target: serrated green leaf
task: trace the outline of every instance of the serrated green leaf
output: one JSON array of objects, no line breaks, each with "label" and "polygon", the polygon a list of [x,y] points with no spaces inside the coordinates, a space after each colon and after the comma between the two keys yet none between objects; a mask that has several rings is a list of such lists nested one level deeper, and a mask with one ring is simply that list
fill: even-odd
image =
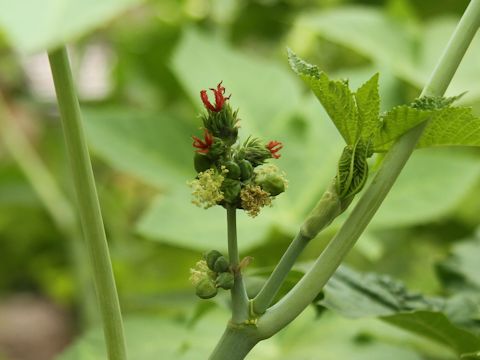
[{"label": "serrated green leaf", "polygon": [[375,317],[392,315],[401,312],[407,312],[413,310],[418,310],[441,311],[445,303],[441,299],[429,298],[423,296],[419,294],[413,294],[409,292],[401,282],[397,281],[386,275],[379,275],[374,273],[362,274],[344,265],[342,265],[332,277],[324,288],[324,297],[319,303],[346,316],[353,318],[373,316]]},{"label": "serrated green leaf", "polygon": [[[427,82],[431,72],[445,48],[445,41],[453,32],[458,22],[457,18],[449,16],[441,16],[432,18],[420,23],[400,21],[378,7],[368,6],[342,6],[341,8],[323,9],[315,12],[309,11],[296,19],[293,30],[294,34],[298,33],[304,36],[292,36],[291,46],[296,47],[295,40],[299,42],[298,46],[303,46],[303,39],[318,36],[330,42],[352,50],[382,67],[386,67],[398,77],[419,88],[423,87]],[[446,95],[454,95],[469,89],[464,99],[473,103],[480,97],[480,84],[471,80],[479,77],[478,59],[480,51],[480,38],[475,38],[469,48],[468,53],[462,61],[448,90]]]},{"label": "serrated green leaf", "polygon": [[378,74],[373,75],[371,79],[366,82],[354,93],[349,89],[348,81],[336,80],[330,80],[327,75],[319,70],[317,66],[310,64],[299,58],[299,57],[289,49],[288,54],[291,67],[310,88],[324,107],[327,113],[348,145],[353,145],[360,139],[369,140],[372,134],[379,125],[379,119],[378,117],[380,105],[378,90]]},{"label": "serrated green leaf", "polygon": [[347,83],[343,81],[331,81],[324,72],[320,72],[316,66],[307,63],[299,58],[291,51],[289,51],[289,60],[292,68],[310,88],[321,103],[348,145],[353,145],[357,139],[357,112],[353,95],[349,88]]},{"label": "serrated green leaf", "polygon": [[407,330],[432,339],[453,349],[460,355],[464,353],[478,350],[480,347],[480,338],[469,332],[457,326],[450,321],[446,315],[440,312],[428,311],[421,311],[413,311],[402,314],[393,315],[381,318],[389,323]]},{"label": "serrated green leaf", "polygon": [[387,151],[392,145],[395,140],[410,129],[425,121],[431,117],[431,111],[416,109],[408,105],[401,105],[403,106],[398,106],[389,111],[381,117],[381,125],[373,141],[372,147],[375,152],[380,152]]},{"label": "serrated green leaf", "polygon": [[374,134],[375,134],[380,124],[379,122],[380,100],[378,85],[379,74],[377,72],[354,93],[354,94],[358,111],[358,119],[360,130],[360,134],[357,136],[363,139],[369,139]]},{"label": "serrated green leaf", "polygon": [[448,107],[461,98],[465,93],[455,96],[451,97],[435,96],[423,96],[414,100],[414,102],[410,105],[414,108],[422,110],[435,110],[444,108]]},{"label": "serrated green leaf", "polygon": [[[409,105],[403,105],[394,108],[382,116],[382,125],[373,142],[373,147],[375,152],[387,151],[396,139],[410,129],[423,122],[428,120],[428,123],[417,145],[417,148],[431,147],[436,146],[480,146],[480,118],[474,116],[470,108],[460,107],[448,107],[432,110],[425,110],[414,108]],[[444,100],[448,103],[449,98]]]},{"label": "serrated green leaf", "polygon": [[18,0],[12,1],[0,0],[0,29],[6,33],[11,45],[22,52],[30,53],[52,48],[70,41],[99,26],[141,1],[142,0],[46,0],[42,1],[30,0]]},{"label": "serrated green leaf", "polygon": [[449,107],[441,110],[437,110],[427,125],[421,138],[417,146],[419,148],[437,146],[480,146],[480,118],[473,115],[471,108],[459,107]]},{"label": "serrated green leaf", "polygon": [[[448,305],[448,300],[423,296],[419,294],[410,293],[403,284],[387,276],[374,274],[362,275],[343,265],[329,281],[324,289],[324,297],[319,303],[348,317],[378,317],[387,322],[407,330],[421,335],[448,346],[459,354],[476,351],[480,348],[480,337],[458,325],[452,322],[453,318],[449,318],[449,312],[456,312],[455,308]],[[462,307],[464,302],[457,302],[456,307]],[[476,312],[472,312],[471,316],[477,316]]]},{"label": "serrated green leaf", "polygon": [[342,6],[344,7],[305,13],[296,20],[296,28],[309,30],[334,43],[340,44],[355,51],[360,54],[379,63],[395,64],[400,67],[412,63],[414,56],[413,34],[406,31],[406,24],[392,19],[379,8],[363,6]]}]

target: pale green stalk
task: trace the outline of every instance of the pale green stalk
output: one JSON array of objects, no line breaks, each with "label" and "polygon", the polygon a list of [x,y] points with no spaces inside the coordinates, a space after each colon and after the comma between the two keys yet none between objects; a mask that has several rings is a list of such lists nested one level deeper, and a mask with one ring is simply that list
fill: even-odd
[{"label": "pale green stalk", "polygon": [[301,226],[300,230],[291,243],[268,279],[258,294],[253,300],[253,310],[255,314],[263,314],[272,302],[293,266],[296,260],[309,242],[313,238],[343,212],[350,202],[347,204],[342,204],[337,194],[336,187],[336,181],[333,181],[329,188],[324,193],[317,204]]},{"label": "pale green stalk", "polygon": [[235,325],[229,324],[216,347],[210,356],[209,360],[243,360],[251,350],[258,342],[260,339],[256,331],[252,325],[236,327]]},{"label": "pale green stalk", "polygon": [[[264,338],[273,335],[297,317],[315,298],[346,256],[368,224],[378,209],[400,173],[415,147],[422,134],[428,122],[425,122],[406,133],[397,141],[386,155],[382,165],[371,184],[360,199],[358,203],[337,234],[317,260],[311,269],[282,300],[271,308],[258,320],[258,328]],[[457,27],[421,95],[424,96],[429,95],[442,96],[446,90],[458,67],[467,49],[480,25],[480,0],[472,0]]]},{"label": "pale green stalk", "polygon": [[74,186],[77,198],[78,209],[86,244],[90,257],[99,306],[102,319],[108,355],[109,360],[127,360],[125,342],[120,307],[111,264],[102,217],[91,164],[83,128],[79,103],[76,95],[66,48],[62,47],[49,53],[49,59],[56,91],[68,156],[71,168]]},{"label": "pale green stalk", "polygon": [[241,269],[239,269],[239,257],[237,241],[236,216],[236,208],[228,206],[227,209],[227,222],[228,244],[228,250],[230,266],[231,266],[234,272],[234,284],[231,290],[232,308],[232,323],[237,324],[241,324],[248,320],[249,314],[248,298],[245,287],[243,278],[241,273]]}]

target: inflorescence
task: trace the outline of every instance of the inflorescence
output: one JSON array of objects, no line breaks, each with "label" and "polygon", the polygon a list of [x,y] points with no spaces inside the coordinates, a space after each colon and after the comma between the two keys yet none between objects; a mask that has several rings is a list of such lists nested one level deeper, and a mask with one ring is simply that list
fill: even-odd
[{"label": "inflorescence", "polygon": [[216,88],[211,88],[215,99],[214,103],[209,101],[207,90],[201,90],[200,96],[206,111],[201,116],[203,124],[203,139],[192,135],[195,150],[194,166],[198,176],[188,184],[192,188],[193,204],[206,209],[218,205],[245,210],[247,214],[253,217],[257,216],[262,207],[270,206],[273,199],[285,190],[287,183],[284,173],[275,165],[266,163],[268,159],[280,159],[280,151],[283,147],[281,142],[273,140],[265,143],[259,138],[250,136],[241,144],[238,139],[238,133],[239,125],[238,110],[233,111],[229,103],[231,95],[225,97],[225,89],[220,81]]}]

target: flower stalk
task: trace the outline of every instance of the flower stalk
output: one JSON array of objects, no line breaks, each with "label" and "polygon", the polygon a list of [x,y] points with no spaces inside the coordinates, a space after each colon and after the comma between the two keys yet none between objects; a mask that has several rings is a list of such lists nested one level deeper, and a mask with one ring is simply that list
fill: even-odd
[{"label": "flower stalk", "polygon": [[231,290],[232,308],[232,323],[237,324],[241,324],[248,320],[249,314],[248,296],[247,295],[243,278],[241,272],[237,241],[236,214],[236,209],[229,206],[227,209],[227,222],[228,244],[228,251],[230,266],[232,268],[234,275],[234,284]]},{"label": "flower stalk", "polygon": [[75,91],[67,53],[65,46],[52,51],[48,54],[54,82],[62,123],[68,158],[70,164],[77,201],[78,210],[87,248],[90,256],[98,302],[102,319],[109,360],[126,360],[127,356],[119,302],[99,203],[91,164],[83,128],[79,103]]}]

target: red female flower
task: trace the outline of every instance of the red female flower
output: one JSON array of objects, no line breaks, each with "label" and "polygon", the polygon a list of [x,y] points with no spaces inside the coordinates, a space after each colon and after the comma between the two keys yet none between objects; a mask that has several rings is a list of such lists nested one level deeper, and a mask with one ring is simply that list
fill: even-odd
[{"label": "red female flower", "polygon": [[204,132],[204,139],[203,141],[199,138],[195,136],[192,136],[193,142],[193,147],[197,148],[196,152],[199,153],[203,154],[207,154],[211,147],[214,141],[213,135],[209,133],[207,129],[205,129]]},{"label": "red female flower", "polygon": [[271,140],[266,146],[266,147],[270,152],[272,157],[276,159],[280,158],[281,156],[282,155],[277,153],[283,148],[283,144],[281,142]]},{"label": "red female flower", "polygon": [[231,95],[227,97],[224,96],[225,92],[225,88],[222,85],[223,80],[218,84],[216,89],[211,88],[209,89],[213,91],[215,98],[215,106],[209,101],[207,93],[207,90],[202,90],[200,93],[201,99],[205,107],[209,110],[213,112],[217,112],[221,111],[224,104],[226,100],[230,99]]}]

